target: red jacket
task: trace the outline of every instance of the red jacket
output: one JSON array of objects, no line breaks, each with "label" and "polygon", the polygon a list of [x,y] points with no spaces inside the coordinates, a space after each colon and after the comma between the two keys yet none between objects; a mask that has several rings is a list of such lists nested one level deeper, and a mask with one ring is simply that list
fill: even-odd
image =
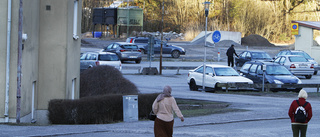
[{"label": "red jacket", "polygon": [[[288,114],[290,118],[292,123],[296,122],[295,121],[294,119],[294,115],[296,108],[300,107],[299,106],[298,104],[295,99],[291,104],[290,108],[289,109]],[[312,117],[312,108],[310,103],[308,103],[305,107],[305,109],[307,113],[307,118],[305,122],[303,123],[308,123]],[[299,98],[299,103],[302,107],[306,102],[307,101],[303,98]]]}]

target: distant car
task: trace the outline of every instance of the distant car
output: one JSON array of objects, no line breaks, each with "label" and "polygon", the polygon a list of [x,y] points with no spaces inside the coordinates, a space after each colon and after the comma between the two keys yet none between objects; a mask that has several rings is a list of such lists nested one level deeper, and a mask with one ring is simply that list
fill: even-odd
[{"label": "distant car", "polygon": [[[206,67],[205,84],[205,88],[217,90],[219,90],[222,88],[216,87],[217,83],[226,83],[235,82],[253,84],[253,81],[249,79],[239,75],[237,71],[236,71],[232,68],[228,66],[212,64],[207,64]],[[197,91],[199,87],[202,87],[203,75],[204,66],[202,65],[192,70],[189,71],[187,81],[189,85],[190,90],[195,91]]]},{"label": "distant car", "polygon": [[[170,55],[174,58],[179,58],[181,54],[182,55],[185,55],[186,52],[184,48],[177,46],[167,44],[167,42],[163,42],[162,53],[165,54],[172,54]],[[137,44],[139,48],[142,52],[142,53],[146,54],[147,53],[149,48],[148,47],[148,37],[130,37],[126,39],[126,42]],[[154,54],[160,54],[161,46],[161,40],[156,38],[155,37],[154,44]]]},{"label": "distant car", "polygon": [[142,59],[141,56],[141,51],[138,47],[137,45],[131,43],[121,42],[116,42],[109,45],[102,50],[102,52],[112,52],[117,54],[121,61],[121,62],[128,61],[135,61],[136,63],[140,63]]},{"label": "distant car", "polygon": [[115,53],[107,52],[87,52],[82,54],[81,53],[80,62],[80,71],[83,71],[89,68],[91,68],[95,66],[104,65],[108,65],[113,66],[119,70],[120,72],[122,69],[122,65],[120,60],[116,54]]},{"label": "distant car", "polygon": [[315,61],[314,58],[313,58],[308,54],[305,52],[301,50],[293,50],[285,49],[287,50],[282,50],[277,54],[275,58],[281,55],[299,55],[303,56],[309,60],[310,62],[314,64],[314,70],[315,68],[314,72],[314,75],[317,75],[317,73],[320,68],[318,64],[319,63]]},{"label": "distant car", "polygon": [[[265,83],[276,84],[302,84],[301,80],[292,74],[288,69],[281,65],[277,63],[269,62],[253,61],[249,61],[244,64],[240,70],[240,74],[250,79],[255,83],[257,83],[261,84],[263,81],[263,69],[262,69],[264,65],[266,66],[265,75]],[[278,88],[275,87],[270,89],[272,91],[283,91],[281,90],[300,92],[301,88],[290,89],[286,89]]]},{"label": "distant car", "polygon": [[237,67],[242,67],[243,64],[248,61],[256,61],[254,60],[263,61],[272,61],[272,59],[268,53],[264,51],[242,51],[244,52],[240,53],[238,58],[235,58],[235,63]]},{"label": "distant car", "polygon": [[312,76],[314,72],[314,64],[313,64],[304,57],[299,55],[280,55],[282,56],[278,56],[274,61],[274,62],[284,66],[295,75],[298,76],[305,76],[306,79],[310,79]]}]

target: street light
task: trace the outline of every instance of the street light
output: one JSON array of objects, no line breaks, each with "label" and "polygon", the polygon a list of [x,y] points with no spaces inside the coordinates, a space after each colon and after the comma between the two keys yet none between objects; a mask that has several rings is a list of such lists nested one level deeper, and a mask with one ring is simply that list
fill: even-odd
[{"label": "street light", "polygon": [[206,46],[207,31],[207,19],[209,11],[209,7],[211,3],[206,1],[207,2],[201,3],[204,4],[205,12],[206,19],[205,32],[205,36],[204,40],[205,38],[204,52],[204,56],[203,69],[203,73],[202,88],[204,92],[205,90],[205,83],[206,67],[206,63],[205,65],[206,61],[206,50],[207,44]]}]

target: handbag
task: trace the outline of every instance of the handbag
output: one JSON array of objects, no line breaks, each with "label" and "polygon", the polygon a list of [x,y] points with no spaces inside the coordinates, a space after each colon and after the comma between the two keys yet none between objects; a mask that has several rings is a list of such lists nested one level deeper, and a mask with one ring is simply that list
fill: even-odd
[{"label": "handbag", "polygon": [[154,111],[153,113],[152,109],[148,116],[148,120],[149,119],[153,121],[155,121],[156,117],[157,117],[155,113],[154,115]]}]

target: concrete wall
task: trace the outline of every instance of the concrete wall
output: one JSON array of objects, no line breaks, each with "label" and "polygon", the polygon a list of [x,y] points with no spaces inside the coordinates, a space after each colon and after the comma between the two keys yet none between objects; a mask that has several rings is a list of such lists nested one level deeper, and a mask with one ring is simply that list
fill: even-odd
[{"label": "concrete wall", "polygon": [[[241,44],[241,32],[237,32],[225,31],[220,31],[221,35],[221,37],[220,41],[227,40],[231,40],[235,42],[236,43]],[[191,42],[192,43],[198,41],[200,39],[204,38],[205,34],[205,31],[203,31],[195,37]],[[207,31],[207,36],[206,41],[212,43],[214,43],[212,39],[212,35],[214,31]]]},{"label": "concrete wall", "polygon": [[[22,71],[21,94],[21,122],[31,122],[32,106],[32,101],[35,101],[34,110],[34,117],[39,123],[43,123],[47,122],[47,114],[48,102],[53,99],[64,99],[79,98],[80,66],[79,62],[80,52],[80,39],[73,39],[74,0],[33,0],[28,2],[24,1],[23,6],[23,33],[28,35],[28,39],[23,42],[24,46],[22,53]],[[17,101],[16,97],[17,89],[17,62],[18,58],[17,54],[18,36],[19,4],[19,0],[12,0],[12,17],[10,59],[10,71],[9,112],[10,122],[15,122],[16,118],[16,113]],[[0,2],[0,88],[0,123],[4,122],[5,99],[6,71],[7,16],[8,6],[7,0]],[[80,35],[81,27],[81,12],[82,0],[78,1],[77,35]],[[34,100],[32,100],[32,91],[34,91]]]}]

